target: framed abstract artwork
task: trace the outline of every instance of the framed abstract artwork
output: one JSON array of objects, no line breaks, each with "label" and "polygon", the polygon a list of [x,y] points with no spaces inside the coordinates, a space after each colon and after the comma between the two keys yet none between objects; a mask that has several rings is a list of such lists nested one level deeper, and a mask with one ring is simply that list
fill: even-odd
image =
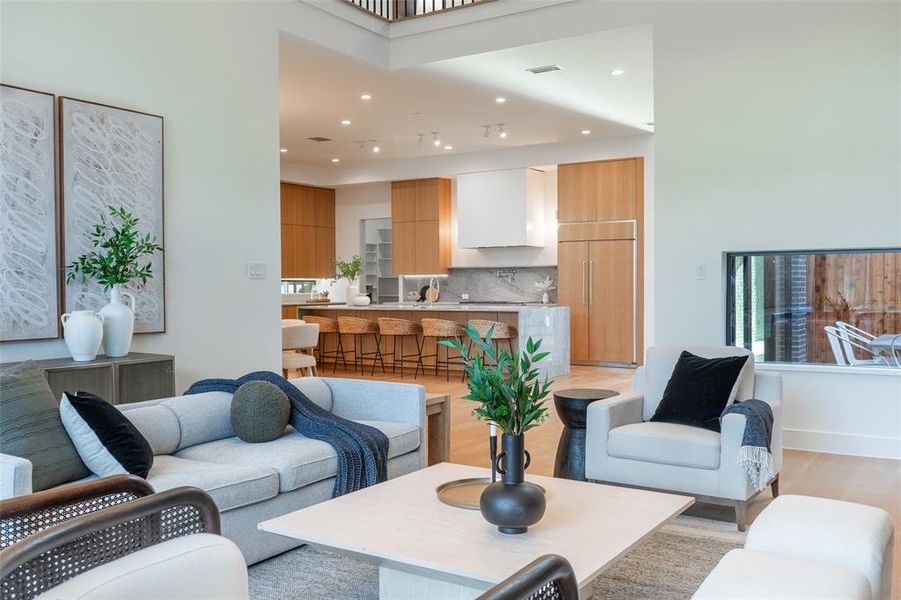
[{"label": "framed abstract artwork", "polygon": [[[123,207],[139,219],[139,233],[151,233],[164,248],[164,188],[163,117],[62,96],[59,100],[60,139],[60,161],[63,225],[63,264],[69,264],[91,249],[90,231],[108,212],[108,207]],[[158,251],[150,259],[153,275],[145,284],[130,284],[124,288],[135,296],[135,333],[165,332],[165,287],[164,254]],[[65,310],[99,310],[109,301],[101,286],[92,281],[84,283],[77,280],[65,285]]]},{"label": "framed abstract artwork", "polygon": [[60,292],[58,208],[55,165],[56,147],[55,97],[51,94],[0,84],[0,205],[0,342],[42,339],[59,337]]}]

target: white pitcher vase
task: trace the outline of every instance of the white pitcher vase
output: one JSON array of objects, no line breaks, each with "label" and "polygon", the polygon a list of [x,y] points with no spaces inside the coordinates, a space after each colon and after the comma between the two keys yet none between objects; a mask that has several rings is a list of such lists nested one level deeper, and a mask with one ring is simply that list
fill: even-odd
[{"label": "white pitcher vase", "polygon": [[64,340],[75,362],[91,361],[95,359],[100,347],[104,332],[103,317],[92,311],[85,310],[62,314],[60,318],[64,331]]},{"label": "white pitcher vase", "polygon": [[[132,294],[122,291],[120,284],[115,284],[110,291],[110,302],[99,311],[103,319],[103,344],[107,357],[119,357],[126,356],[129,352],[134,329],[134,313],[135,299]],[[130,306],[123,301],[123,297],[130,299]]]}]

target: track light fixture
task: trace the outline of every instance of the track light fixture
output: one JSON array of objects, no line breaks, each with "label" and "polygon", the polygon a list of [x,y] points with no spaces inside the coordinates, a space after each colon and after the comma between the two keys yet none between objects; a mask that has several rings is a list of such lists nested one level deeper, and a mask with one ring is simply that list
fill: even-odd
[{"label": "track light fixture", "polygon": [[507,133],[505,129],[503,124],[498,124],[497,126],[498,136],[502,139],[506,139],[507,135]]},{"label": "track light fixture", "polygon": [[483,125],[484,130],[483,135],[482,134],[483,139],[487,139],[490,135],[491,127],[491,125]]},{"label": "track light fixture", "polygon": [[437,147],[441,146],[441,141],[439,136],[439,132],[433,132],[435,131],[431,132],[433,138],[433,142],[432,142],[435,147]]},{"label": "track light fixture", "polygon": [[417,133],[417,145],[420,146],[422,145],[424,137],[424,133]]},{"label": "track light fixture", "polygon": [[372,152],[374,153],[378,153],[380,152],[380,148],[377,141],[375,140],[369,140],[372,145]]},{"label": "track light fixture", "polygon": [[359,141],[359,150],[361,151],[365,149],[367,141]]}]

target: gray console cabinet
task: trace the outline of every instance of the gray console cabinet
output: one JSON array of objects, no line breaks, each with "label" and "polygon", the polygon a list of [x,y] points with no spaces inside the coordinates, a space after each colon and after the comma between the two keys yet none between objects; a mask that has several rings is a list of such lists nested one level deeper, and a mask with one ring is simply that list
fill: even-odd
[{"label": "gray console cabinet", "polygon": [[[35,361],[44,372],[56,398],[60,398],[63,392],[87,391],[97,395],[113,404],[120,404],[175,396],[174,364],[175,356],[144,353],[131,353],[124,357],[115,358],[99,357],[95,361],[83,362],[76,362],[69,358],[52,359]],[[4,369],[14,363],[0,365]]]}]

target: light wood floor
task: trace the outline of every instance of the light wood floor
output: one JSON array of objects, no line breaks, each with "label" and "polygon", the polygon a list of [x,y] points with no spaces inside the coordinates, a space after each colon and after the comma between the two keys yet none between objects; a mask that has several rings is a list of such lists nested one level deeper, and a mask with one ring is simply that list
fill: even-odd
[{"label": "light wood floor", "polygon": [[[901,461],[840,455],[785,449],[783,470],[780,480],[780,493],[797,494],[834,498],[881,507],[891,514],[897,528],[901,528]],[[467,393],[465,384],[460,382],[459,374],[448,383],[443,375],[412,378],[408,373],[402,380],[398,375],[377,373],[374,379],[422,384],[428,392],[449,394],[452,399],[451,457],[453,462],[478,466],[489,466],[487,425],[470,415],[475,403],[460,398]],[[545,423],[526,434],[526,446],[533,457],[529,472],[552,476],[556,449],[562,426],[550,400],[549,417]],[[596,387],[627,391],[633,388],[633,370],[574,366],[570,375],[557,378],[551,388]],[[901,530],[895,535],[893,596],[901,598]],[[751,519],[760,512],[773,497],[766,490],[753,503],[750,509]],[[700,507],[707,517],[731,519],[731,511],[718,507]],[[321,376],[362,377],[357,373],[340,370],[333,376],[330,366]]]}]

